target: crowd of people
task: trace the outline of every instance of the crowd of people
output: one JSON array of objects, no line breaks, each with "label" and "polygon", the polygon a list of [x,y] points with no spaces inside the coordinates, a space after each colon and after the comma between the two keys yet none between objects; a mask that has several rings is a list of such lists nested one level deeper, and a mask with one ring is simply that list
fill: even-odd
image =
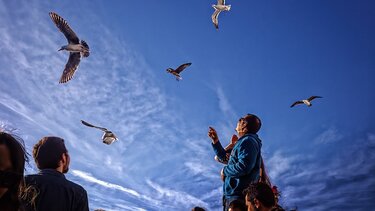
[{"label": "crowd of people", "polygon": [[[67,179],[64,175],[69,171],[70,157],[63,139],[58,137],[44,137],[35,144],[32,151],[32,155],[39,172],[35,174],[24,176],[25,163],[28,162],[28,154],[25,149],[22,139],[14,135],[4,132],[0,132],[0,211],[7,211],[89,211],[87,192],[83,187]],[[224,148],[220,142],[216,130],[210,126],[208,134],[211,140],[216,160],[225,165],[221,170],[221,178],[223,182],[223,195],[222,199],[224,211],[280,211],[284,209],[278,204],[279,193],[276,187],[272,186],[265,169],[261,152],[262,142],[257,134],[261,127],[261,120],[255,115],[249,114],[239,119],[236,129],[237,134],[233,135],[229,145]],[[206,210],[200,207],[193,207],[193,211]]]}]

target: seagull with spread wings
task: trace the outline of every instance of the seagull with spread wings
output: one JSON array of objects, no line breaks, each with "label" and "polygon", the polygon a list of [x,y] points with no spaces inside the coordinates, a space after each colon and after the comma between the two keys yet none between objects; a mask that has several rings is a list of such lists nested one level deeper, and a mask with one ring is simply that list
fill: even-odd
[{"label": "seagull with spread wings", "polygon": [[311,101],[317,98],[323,98],[319,96],[311,96],[311,97],[307,99],[294,102],[290,107],[294,107],[296,105],[300,104],[304,104],[308,106],[308,107],[312,106],[312,105]]},{"label": "seagull with spread wings", "polygon": [[112,144],[115,141],[119,139],[115,136],[115,134],[105,128],[101,127],[95,126],[89,123],[82,120],[81,119],[82,124],[86,125],[86,126],[95,128],[103,131],[104,133],[102,137],[103,143],[107,144],[108,145]]},{"label": "seagull with spread wings", "polygon": [[225,0],[217,0],[217,4],[216,5],[212,5],[212,6],[215,10],[211,17],[212,19],[212,21],[216,29],[220,28],[218,26],[218,17],[220,13],[220,12],[225,11],[229,11],[231,7],[231,5],[225,5]]},{"label": "seagull with spread wings", "polygon": [[168,68],[166,71],[169,73],[173,74],[176,78],[177,81],[182,80],[182,76],[181,78],[180,74],[185,68],[189,67],[192,63],[186,63],[181,65],[176,69]]},{"label": "seagull with spread wings", "polygon": [[89,46],[84,40],[80,40],[75,33],[64,19],[54,12],[50,12],[49,15],[54,23],[58,28],[65,36],[68,42],[68,45],[65,45],[60,48],[59,51],[64,50],[69,51],[70,55],[68,61],[65,66],[63,73],[60,79],[59,83],[65,83],[72,79],[74,74],[77,69],[81,59],[81,57],[88,57],[90,54]]}]

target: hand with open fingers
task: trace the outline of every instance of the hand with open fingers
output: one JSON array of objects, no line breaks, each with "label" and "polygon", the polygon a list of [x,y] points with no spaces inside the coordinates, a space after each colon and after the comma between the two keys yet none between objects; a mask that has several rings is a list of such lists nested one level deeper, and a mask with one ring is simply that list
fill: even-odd
[{"label": "hand with open fingers", "polygon": [[213,127],[209,127],[208,134],[208,135],[211,139],[214,144],[218,142],[218,136],[216,131]]}]

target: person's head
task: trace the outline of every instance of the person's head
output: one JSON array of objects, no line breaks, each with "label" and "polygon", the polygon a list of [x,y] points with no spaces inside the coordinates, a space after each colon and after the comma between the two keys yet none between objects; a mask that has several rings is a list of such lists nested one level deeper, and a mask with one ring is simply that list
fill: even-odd
[{"label": "person's head", "polygon": [[271,210],[274,205],[275,207],[275,200],[274,195],[271,188],[266,184],[258,182],[259,183],[253,183],[246,189],[244,191],[246,202],[247,207],[248,205],[248,211],[266,211]]},{"label": "person's head", "polygon": [[192,211],[205,211],[205,209],[201,207],[195,206],[197,207],[192,208]]},{"label": "person's head", "polygon": [[38,143],[34,145],[33,150],[33,155],[35,162],[37,166],[40,170],[45,169],[55,169],[63,173],[67,173],[69,169],[70,159],[69,155],[64,143],[64,139],[57,137],[43,137]]},{"label": "person's head", "polygon": [[231,202],[230,202],[228,211],[246,211],[247,209],[246,205],[243,201],[239,200],[235,200]]},{"label": "person's head", "polygon": [[27,154],[24,147],[22,139],[14,135],[4,132],[0,132],[0,197],[9,192],[11,198],[9,202],[16,206],[19,206],[18,199],[20,192],[24,185],[23,180],[25,161],[27,162],[28,160]]},{"label": "person's head", "polygon": [[236,130],[240,137],[241,136],[242,136],[249,133],[251,134],[255,134],[260,130],[261,126],[261,121],[256,115],[252,114],[248,114],[245,116],[240,118],[237,124]]}]

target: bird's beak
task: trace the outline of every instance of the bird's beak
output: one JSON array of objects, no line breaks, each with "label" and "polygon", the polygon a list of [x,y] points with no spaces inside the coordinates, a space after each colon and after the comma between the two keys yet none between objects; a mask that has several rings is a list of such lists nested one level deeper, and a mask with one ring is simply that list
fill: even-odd
[{"label": "bird's beak", "polygon": [[58,51],[65,50],[62,48],[60,48]]}]

